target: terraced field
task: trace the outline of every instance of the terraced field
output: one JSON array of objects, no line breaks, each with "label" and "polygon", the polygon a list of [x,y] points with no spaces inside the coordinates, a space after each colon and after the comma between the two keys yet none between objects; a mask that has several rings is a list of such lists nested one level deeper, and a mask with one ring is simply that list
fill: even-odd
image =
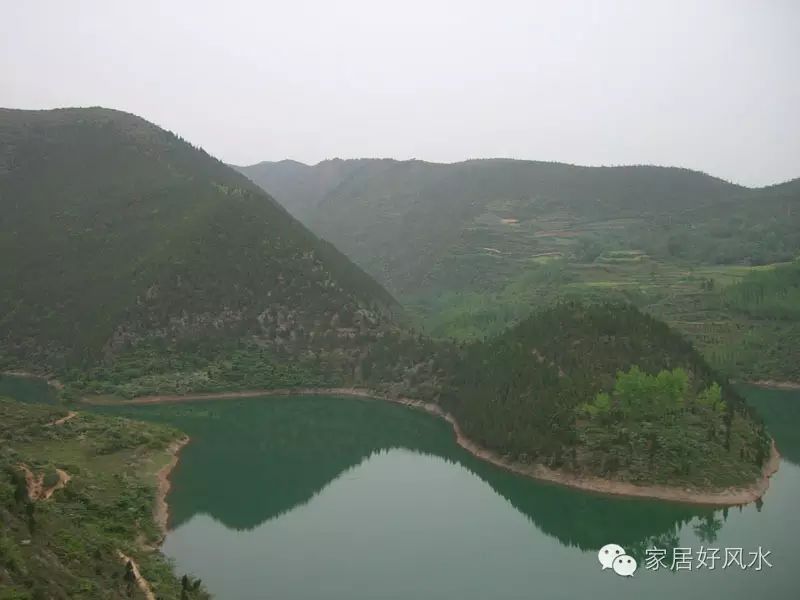
[{"label": "terraced field", "polygon": [[[800,379],[798,368],[789,358],[797,340],[800,317],[782,318],[792,312],[748,311],[723,292],[747,276],[800,256],[800,180],[758,189],[742,187],[690,170],[641,166],[602,168],[501,159],[445,164],[390,160],[326,161],[315,166],[266,162],[241,169],[320,235],[329,240],[385,286],[407,307],[421,328],[434,335],[467,339],[488,337],[541,307],[563,298],[621,298],[654,313],[693,339],[713,363],[738,379]],[[785,307],[785,297],[775,301]]]},{"label": "terraced field", "polygon": [[642,252],[633,250],[606,252],[592,262],[574,262],[552,255],[540,256],[530,262],[529,267],[498,291],[444,292],[434,297],[411,297],[407,303],[422,328],[435,335],[465,339],[481,338],[501,330],[530,312],[563,299],[599,300],[613,298],[629,301],[667,322],[694,342],[716,368],[737,379],[800,379],[800,369],[787,358],[800,342],[800,325],[792,321],[756,318],[737,310],[725,300],[725,291],[751,273],[771,271],[776,265],[751,267],[739,266],[691,266],[654,260]]}]

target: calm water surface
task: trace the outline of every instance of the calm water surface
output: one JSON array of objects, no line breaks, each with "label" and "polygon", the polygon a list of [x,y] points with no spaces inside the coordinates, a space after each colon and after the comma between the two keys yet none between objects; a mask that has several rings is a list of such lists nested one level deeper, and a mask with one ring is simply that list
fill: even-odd
[{"label": "calm water surface", "polygon": [[[784,459],[762,503],[726,510],[714,510],[652,501],[617,499],[583,493],[519,477],[474,459],[455,444],[450,428],[437,418],[384,403],[341,398],[297,397],[112,409],[117,412],[173,423],[193,436],[174,474],[170,499],[172,532],[167,536],[163,551],[175,561],[178,573],[196,573],[219,599],[341,600],[416,599],[466,600],[556,598],[800,599],[800,393],[745,389],[748,399],[761,411],[774,433]],[[763,547],[774,567],[758,571],[733,569],[709,571],[653,572],[643,568],[645,547],[743,548],[745,554]],[[596,554],[600,547],[613,541],[641,560],[634,578],[623,578],[600,568]]]},{"label": "calm water surface", "polygon": [[22,402],[33,403],[53,404],[57,402],[57,398],[52,388],[43,379],[4,375],[0,374],[0,397],[4,396],[14,398]]}]

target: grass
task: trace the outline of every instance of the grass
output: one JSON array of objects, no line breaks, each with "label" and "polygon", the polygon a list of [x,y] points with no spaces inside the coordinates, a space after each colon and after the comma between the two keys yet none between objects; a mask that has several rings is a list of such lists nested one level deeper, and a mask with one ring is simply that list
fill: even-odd
[{"label": "grass", "polygon": [[[74,418],[58,426],[47,425],[67,412],[63,408],[38,404],[23,404],[6,398],[0,400],[0,518],[3,524],[0,542],[0,598],[37,600],[41,598],[141,598],[140,591],[124,579],[125,567],[117,556],[118,549],[133,558],[159,598],[178,600],[181,596],[181,584],[163,555],[153,549],[161,534],[153,518],[157,471],[169,460],[168,444],[182,434],[173,428],[81,412]],[[17,464],[26,464],[36,476],[52,479],[56,468],[65,470],[72,478],[64,489],[58,491],[48,500],[28,501],[24,477],[20,478]],[[187,598],[207,598],[201,590]]]},{"label": "grass", "polygon": [[[772,318],[761,318],[755,309],[746,310],[725,299],[735,285],[756,274],[768,274],[791,263],[753,266],[731,265],[700,265],[654,260],[638,250],[619,250],[603,253],[621,260],[582,262],[565,259],[555,259],[539,264],[528,261],[528,268],[496,291],[490,290],[425,294],[410,298],[406,302],[421,328],[434,336],[461,339],[477,339],[496,334],[533,311],[565,297],[587,300],[619,299],[627,301],[665,321],[692,341],[715,368],[735,379],[754,380],[761,379],[800,380],[800,366],[792,358],[792,350],[800,341],[800,321]],[[764,303],[766,309],[776,304]]]}]

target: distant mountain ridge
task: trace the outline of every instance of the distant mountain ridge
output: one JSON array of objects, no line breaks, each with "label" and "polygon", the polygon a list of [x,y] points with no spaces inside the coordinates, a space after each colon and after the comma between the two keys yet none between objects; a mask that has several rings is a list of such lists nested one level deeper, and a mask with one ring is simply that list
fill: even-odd
[{"label": "distant mountain ridge", "polygon": [[568,173],[617,173],[631,175],[636,172],[646,175],[656,173],[678,173],[723,184],[730,191],[742,191],[750,189],[765,189],[782,185],[751,188],[732,183],[702,172],[686,168],[649,165],[591,166],[557,162],[502,158],[479,158],[449,163],[432,162],[415,159],[402,160],[389,158],[368,158],[348,159],[335,158],[324,160],[312,165],[290,159],[275,161],[264,161],[246,166],[230,165],[263,187],[272,189],[272,193],[281,200],[289,211],[304,216],[329,194],[333,192],[349,178],[363,169],[386,169],[419,166],[441,171],[451,170],[480,165],[509,166],[525,169],[531,168],[560,170],[562,177]]},{"label": "distant mountain ridge", "polygon": [[[480,258],[486,264],[476,265],[473,257],[491,252],[521,263],[543,253],[566,255],[577,252],[575,242],[590,241],[599,228],[620,238],[620,246],[643,250],[652,255],[667,255],[671,237],[675,246],[688,246],[680,237],[693,235],[694,224],[727,221],[733,212],[745,213],[743,222],[723,225],[732,231],[725,236],[747,235],[754,225],[774,218],[787,244],[762,258],[752,258],[757,239],[750,246],[726,242],[721,261],[740,262],[787,259],[800,242],[783,219],[787,204],[800,203],[800,186],[796,181],[754,190],[695,171],[680,168],[647,166],[587,167],[556,163],[502,159],[479,159],[450,164],[384,159],[332,159],[310,167],[294,161],[266,162],[238,169],[271,194],[315,232],[328,239],[395,293],[403,296],[429,286],[450,289],[484,285],[498,262]],[[506,261],[500,268],[512,273],[518,268]],[[564,238],[559,246],[552,238]]]}]

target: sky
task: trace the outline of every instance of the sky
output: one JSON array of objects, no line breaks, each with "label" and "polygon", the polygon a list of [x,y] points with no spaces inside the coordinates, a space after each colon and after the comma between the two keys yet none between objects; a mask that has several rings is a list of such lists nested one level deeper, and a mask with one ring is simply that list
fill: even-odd
[{"label": "sky", "polygon": [[469,158],[506,157],[593,165],[652,164],[689,167],[753,187],[800,177],[800,0],[538,1],[337,0],[225,1],[0,0],[0,106],[31,109],[99,105],[135,113],[181,136],[227,162],[237,164],[289,158],[312,164],[328,158],[377,157],[452,162]]}]

